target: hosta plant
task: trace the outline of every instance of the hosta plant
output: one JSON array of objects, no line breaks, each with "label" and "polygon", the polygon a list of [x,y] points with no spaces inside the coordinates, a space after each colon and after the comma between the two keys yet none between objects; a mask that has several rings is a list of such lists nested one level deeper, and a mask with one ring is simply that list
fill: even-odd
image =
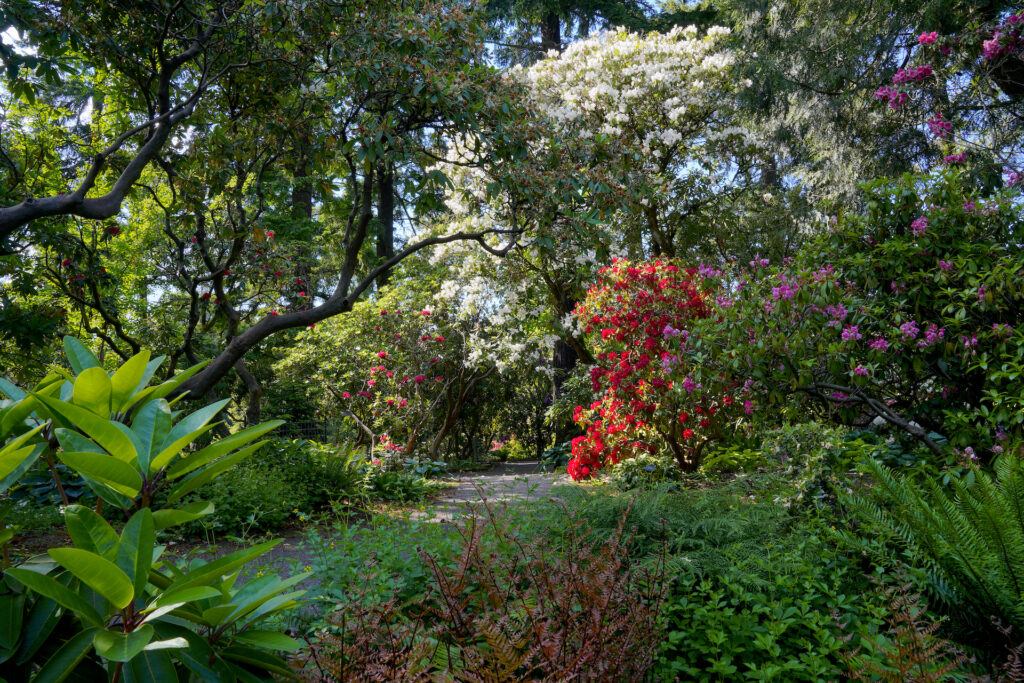
[{"label": "hosta plant", "polygon": [[[239,582],[243,565],[274,547],[273,541],[181,569],[161,559],[164,548],[156,543],[159,531],[211,514],[213,505],[200,500],[182,504],[183,498],[249,456],[266,442],[257,440],[280,423],[266,422],[221,438],[208,437],[226,400],[187,413],[175,407],[183,395],[167,400],[199,367],[191,368],[162,383],[149,385],[164,358],[151,359],[144,349],[110,374],[79,340],[64,339],[70,372],[54,370],[29,392],[2,380],[0,391],[7,397],[0,406],[0,492],[13,484],[42,457],[62,490],[55,468],[59,461],[83,478],[99,499],[95,510],[65,502],[65,522],[73,547],[50,548],[46,553],[11,568],[5,547],[3,580],[0,584],[0,666],[8,680],[56,681],[71,677],[89,680],[256,680],[289,672],[276,652],[296,649],[298,644],[286,635],[259,627],[264,620],[296,605],[302,592],[290,590],[304,575],[282,580],[271,576]],[[122,511],[125,522],[119,532],[100,514],[105,504]],[[14,534],[9,528],[0,538],[5,546]],[[166,506],[156,508],[155,500],[167,500]]]}]

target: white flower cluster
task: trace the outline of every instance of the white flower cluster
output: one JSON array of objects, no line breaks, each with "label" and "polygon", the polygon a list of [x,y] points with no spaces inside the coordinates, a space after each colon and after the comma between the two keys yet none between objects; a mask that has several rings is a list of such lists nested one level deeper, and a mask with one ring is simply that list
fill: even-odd
[{"label": "white flower cluster", "polygon": [[694,25],[664,33],[635,34],[621,28],[601,33],[571,45],[557,58],[542,61],[526,69],[513,69],[512,76],[526,83],[544,114],[565,126],[577,126],[584,137],[596,134],[630,137],[641,143],[645,154],[659,155],[683,140],[716,132],[710,119],[744,83],[737,82],[732,73],[735,55],[723,46],[730,29],[714,26],[701,36]]}]

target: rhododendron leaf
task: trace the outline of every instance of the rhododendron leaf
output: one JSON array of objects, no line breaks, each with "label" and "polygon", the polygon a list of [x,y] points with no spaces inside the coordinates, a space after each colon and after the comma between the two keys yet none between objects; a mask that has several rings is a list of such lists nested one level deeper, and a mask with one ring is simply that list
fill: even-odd
[{"label": "rhododendron leaf", "polygon": [[69,336],[65,336],[63,341],[65,353],[71,367],[76,374],[82,373],[85,369],[100,367],[100,363],[93,353],[76,338]]},{"label": "rhododendron leaf", "polygon": [[144,349],[126,361],[110,378],[112,388],[111,403],[112,410],[120,412],[125,408],[128,401],[135,392],[143,378],[150,359],[150,353],[149,349]]},{"label": "rhododendron leaf", "polygon": [[72,402],[76,405],[87,409],[103,418],[109,418],[112,389],[111,379],[101,367],[93,367],[82,371],[75,379],[73,387]]}]

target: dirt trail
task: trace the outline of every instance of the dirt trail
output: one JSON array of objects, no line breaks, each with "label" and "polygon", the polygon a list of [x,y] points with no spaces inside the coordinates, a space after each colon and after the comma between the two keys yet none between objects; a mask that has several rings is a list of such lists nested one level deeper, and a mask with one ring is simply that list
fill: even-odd
[{"label": "dirt trail", "polygon": [[[460,473],[451,479],[458,485],[445,491],[422,511],[415,511],[409,516],[416,520],[450,524],[470,505],[482,501],[485,496],[492,504],[517,500],[539,500],[550,497],[552,486],[568,481],[566,473],[551,473],[542,471],[536,461],[499,464],[486,471]],[[245,575],[268,569],[290,575],[313,563],[313,555],[309,549],[302,547],[303,529],[293,527],[273,536],[283,540],[268,553],[246,567]],[[182,548],[168,547],[168,555],[187,548],[207,559],[227,554],[251,545],[227,541],[205,548],[185,543]],[[330,528],[321,527],[321,533],[330,534]]]}]

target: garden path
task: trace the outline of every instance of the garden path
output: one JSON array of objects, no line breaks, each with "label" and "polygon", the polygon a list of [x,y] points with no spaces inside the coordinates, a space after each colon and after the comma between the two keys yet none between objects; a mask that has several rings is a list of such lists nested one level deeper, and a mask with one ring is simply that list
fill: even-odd
[{"label": "garden path", "polygon": [[487,500],[494,503],[510,502],[516,500],[536,500],[550,497],[552,487],[559,483],[566,483],[567,477],[564,472],[557,473],[543,472],[536,461],[501,463],[486,471],[461,473],[456,476],[457,487],[450,489],[424,511],[415,513],[413,518],[424,518],[432,516],[440,522],[450,522],[469,505]]},{"label": "garden path", "polygon": [[[468,506],[482,502],[502,503],[520,500],[531,501],[550,497],[553,485],[567,482],[567,474],[543,472],[536,461],[497,464],[487,471],[459,473],[452,478],[456,485],[447,489],[436,499],[422,510],[415,511],[409,516],[413,519],[448,524],[453,523]],[[290,575],[313,562],[313,552],[302,545],[304,528],[296,527],[274,535],[283,540],[268,553],[246,567],[247,576],[259,571],[274,570]],[[228,554],[244,547],[250,547],[252,543],[240,544],[230,540],[211,545],[197,546],[189,544],[168,547],[168,553],[179,555],[183,551],[191,555],[210,559]]]}]

